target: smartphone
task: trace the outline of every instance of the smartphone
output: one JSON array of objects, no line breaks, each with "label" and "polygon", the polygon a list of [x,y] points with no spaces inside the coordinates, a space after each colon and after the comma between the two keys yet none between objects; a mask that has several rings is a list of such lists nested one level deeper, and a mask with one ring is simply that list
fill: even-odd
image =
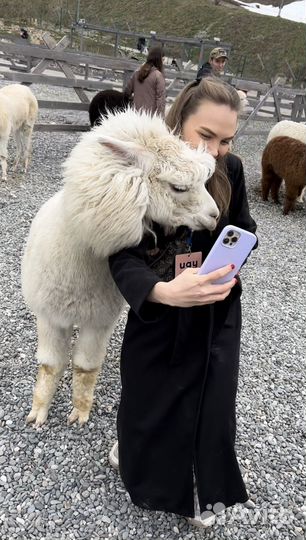
[{"label": "smartphone", "polygon": [[235,268],[228,274],[224,277],[217,280],[213,283],[220,284],[225,283],[231,280],[238,272],[254,246],[257,240],[256,235],[250,232],[244,230],[236,226],[227,225],[221,232],[211,250],[198,271],[199,274],[206,274],[229,264],[234,264]]}]

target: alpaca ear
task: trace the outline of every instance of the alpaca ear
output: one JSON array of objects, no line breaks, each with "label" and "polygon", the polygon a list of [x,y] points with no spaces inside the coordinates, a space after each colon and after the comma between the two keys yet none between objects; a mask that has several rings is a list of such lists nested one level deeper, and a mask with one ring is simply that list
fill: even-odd
[{"label": "alpaca ear", "polygon": [[136,142],[124,141],[105,135],[99,135],[98,141],[120,157],[128,160],[132,158],[142,169],[146,170],[150,169],[153,162],[153,154],[146,148],[140,144]]}]

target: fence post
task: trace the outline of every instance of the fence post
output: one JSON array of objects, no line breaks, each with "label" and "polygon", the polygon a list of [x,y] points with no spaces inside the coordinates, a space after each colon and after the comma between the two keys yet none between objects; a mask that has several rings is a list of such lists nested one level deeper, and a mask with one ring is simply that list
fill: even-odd
[{"label": "fence post", "polygon": [[83,52],[83,35],[84,29],[82,25],[81,30],[80,45],[80,51]]},{"label": "fence post", "polygon": [[277,87],[276,87],[273,92],[273,96],[275,107],[276,114],[278,122],[281,121],[282,118],[280,106],[280,100],[277,94]]},{"label": "fence post", "polygon": [[204,54],[205,46],[203,41],[201,41],[201,45],[199,57],[198,64],[198,68],[199,70],[202,65],[204,61]]},{"label": "fence post", "polygon": [[116,58],[118,56],[118,52],[119,44],[120,36],[117,32],[115,35],[115,47],[114,54]]}]

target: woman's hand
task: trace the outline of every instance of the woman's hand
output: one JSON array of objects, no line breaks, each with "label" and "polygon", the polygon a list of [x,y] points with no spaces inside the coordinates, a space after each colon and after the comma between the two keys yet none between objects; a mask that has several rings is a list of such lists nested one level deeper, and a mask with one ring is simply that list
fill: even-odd
[{"label": "woman's hand", "polygon": [[213,282],[225,276],[233,270],[232,265],[228,265],[205,275],[199,275],[197,269],[187,269],[180,274],[175,278],[169,282],[158,282],[153,288],[147,299],[152,302],[166,304],[170,306],[185,307],[199,306],[213,303],[224,300],[230,293],[231,290],[237,282],[236,277],[224,284],[214,284]]}]

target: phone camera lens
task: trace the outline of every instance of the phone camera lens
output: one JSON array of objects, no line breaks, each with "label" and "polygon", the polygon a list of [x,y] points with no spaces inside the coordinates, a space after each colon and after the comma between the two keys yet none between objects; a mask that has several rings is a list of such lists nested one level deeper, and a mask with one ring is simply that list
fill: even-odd
[{"label": "phone camera lens", "polygon": [[232,240],[233,243],[236,243],[238,239],[237,237],[233,237]]},{"label": "phone camera lens", "polygon": [[229,230],[227,234],[230,238],[231,237],[234,235],[234,231],[230,230],[230,232]]},{"label": "phone camera lens", "polygon": [[225,237],[223,240],[224,245],[225,244],[228,244],[229,242],[229,238]]}]

